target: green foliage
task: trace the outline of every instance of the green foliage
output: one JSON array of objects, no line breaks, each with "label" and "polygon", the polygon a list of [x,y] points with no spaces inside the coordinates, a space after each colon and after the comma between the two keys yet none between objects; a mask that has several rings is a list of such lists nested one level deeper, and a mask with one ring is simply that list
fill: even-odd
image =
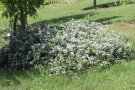
[{"label": "green foliage", "polygon": [[126,36],[121,34],[116,34],[116,32],[112,32],[108,30],[107,26],[103,26],[99,23],[92,22],[86,21],[76,20],[78,21],[72,20],[71,21],[61,26],[62,30],[63,31],[59,31],[54,39],[55,44],[56,43],[53,49],[54,53],[56,56],[52,63],[51,64],[51,70],[52,72],[57,74],[62,73],[67,73],[65,72],[72,73],[84,71],[92,67],[93,66],[97,66],[97,65],[103,68],[108,67],[108,65],[113,64],[117,61],[116,60],[124,59],[128,59],[131,57],[132,53],[132,46],[130,42]]},{"label": "green foliage", "polygon": [[[51,48],[50,39],[53,35],[51,34],[56,30],[52,27],[48,25],[41,25],[40,27],[38,26],[33,27],[30,29],[26,31],[20,31],[16,32],[16,35],[11,34],[11,39],[8,46],[5,47],[1,50],[3,58],[2,62],[3,61],[4,61],[3,64],[7,67],[19,70],[20,69],[26,69],[34,66],[37,65],[43,64],[47,59],[48,61],[48,55]],[[46,63],[45,64],[46,66]]]},{"label": "green foliage", "polygon": [[107,27],[102,26],[100,23],[96,23],[87,21],[75,21],[73,20],[63,25],[58,26],[57,29],[54,26],[42,24],[32,27],[27,31],[24,32],[20,31],[14,36],[12,34],[11,39],[9,45],[2,49],[3,63],[4,64],[11,69],[25,69],[33,67],[37,68],[41,68],[45,67],[48,68],[49,72],[52,73],[57,74],[66,73],[70,74],[79,72],[87,70],[92,67],[98,65],[102,67],[105,67],[111,64],[115,63],[116,60],[124,59],[128,59],[131,57],[132,53],[132,48],[131,44],[128,39],[128,38],[123,35],[114,33],[109,31]]},{"label": "green foliage", "polygon": [[41,1],[37,0],[1,0],[2,4],[6,7],[4,12],[3,15],[7,17],[12,17],[16,14],[20,14],[21,12],[21,10],[23,10],[25,14],[25,15],[29,15],[32,16],[36,14],[36,8],[39,8],[41,4],[42,6],[44,1],[45,0],[39,0]]},{"label": "green foliage", "polygon": [[[70,76],[60,75],[62,76],[57,76],[42,74],[38,76],[37,73],[40,74],[41,72],[36,73],[36,69],[35,72],[30,71],[18,72],[17,75],[14,71],[12,74],[7,72],[2,72],[2,70],[0,70],[0,90],[31,90],[29,89],[36,90],[46,89],[49,90],[98,90],[125,90],[129,89],[130,90],[134,90],[135,76],[135,62],[134,60],[129,62],[124,62],[120,64],[115,65],[109,69],[101,71],[92,71],[94,72],[89,71],[88,73],[84,74],[78,79],[73,79],[72,80]],[[120,23],[117,22],[120,21],[123,23],[124,20],[127,24],[128,21],[135,22],[131,20],[135,19],[134,18],[135,12],[133,12],[135,8],[135,4],[131,4],[124,7],[123,6],[117,7],[112,7],[104,9],[98,11],[94,11],[95,13],[88,19],[97,20],[102,19],[101,22],[112,22],[111,27],[113,27],[113,30],[124,33],[132,37],[132,40],[135,44],[135,39],[134,35],[135,31],[134,28],[128,28],[124,29],[120,27],[124,25]],[[90,0],[81,0],[81,2],[80,2],[75,5],[59,5],[49,6],[45,6],[45,8],[39,10],[39,14],[40,18],[35,19],[29,18],[31,21],[31,23],[36,22],[43,20],[49,20],[53,22],[49,19],[56,18],[58,22],[63,20],[62,19],[58,17],[64,17],[65,19],[62,21],[67,21],[70,19],[66,20],[64,20],[70,17],[67,16],[71,16],[72,18],[77,15],[81,13],[82,19],[84,15],[87,16],[86,14],[83,14],[82,9],[86,4],[85,8],[86,7],[90,5]],[[0,26],[3,27],[8,21],[9,20],[0,17],[1,23],[0,21]],[[98,0],[98,3],[109,2],[115,1],[117,0]],[[121,17],[110,19],[105,19],[114,16],[119,16]],[[93,13],[93,10],[87,10],[85,13],[89,13],[92,11]],[[60,12],[58,13],[55,12]]]},{"label": "green foliage", "polygon": [[20,20],[21,26],[22,29],[26,29],[27,27],[27,17],[28,15],[33,16],[37,15],[36,14],[36,9],[40,7],[40,6],[44,4],[44,0],[0,0],[2,4],[3,4],[5,8],[3,9],[5,9],[3,13],[3,16],[7,17],[5,18],[10,18],[12,24],[11,25],[13,24],[13,28],[14,32],[16,29],[16,25],[18,20]]}]

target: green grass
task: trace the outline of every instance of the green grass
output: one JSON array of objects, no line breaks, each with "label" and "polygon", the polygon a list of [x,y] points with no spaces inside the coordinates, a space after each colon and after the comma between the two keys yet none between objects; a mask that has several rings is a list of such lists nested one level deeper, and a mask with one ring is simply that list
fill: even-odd
[{"label": "green grass", "polygon": [[102,71],[94,70],[84,74],[79,77],[81,78],[76,79],[72,78],[69,76],[64,75],[58,76],[49,76],[49,75],[42,72],[37,71],[33,71],[17,72],[13,74],[2,72],[0,74],[0,90],[134,90],[135,88],[135,66],[135,61],[131,61],[129,62],[124,62],[120,64],[117,64],[110,68]]},{"label": "green grass", "polygon": [[[69,76],[50,76],[47,74],[43,75],[43,71],[29,71],[21,72],[9,73],[5,71],[0,70],[0,90],[135,90],[135,61],[132,61],[128,62],[122,62],[121,64],[117,64],[113,66],[109,69],[102,71],[95,70],[91,71],[88,72],[80,76],[80,79],[74,79]],[[116,32],[120,32],[128,35],[129,36],[134,48],[135,48],[135,13],[134,8],[135,10],[135,4],[131,4],[123,6],[112,7],[104,8],[100,8],[96,10],[88,9],[90,10],[81,10],[83,9],[91,6],[92,2],[89,0],[80,0],[73,4],[69,5],[65,4],[57,4],[45,6],[45,7],[38,10],[38,16],[36,19],[29,17],[29,22],[30,24],[37,23],[46,23],[46,22],[54,24],[64,23],[68,21],[72,18],[77,19],[86,19],[88,20],[101,22],[101,23],[110,25],[110,30],[115,30]],[[8,20],[4,18],[0,17],[0,28],[4,28],[8,26]],[[98,4],[102,4],[106,2],[111,2],[117,0],[97,0]],[[0,36],[0,44],[4,42],[4,39]],[[0,31],[0,35],[1,35],[2,35],[3,31]],[[134,24],[129,24],[132,22]]]},{"label": "green grass", "polygon": [[[68,21],[72,19],[72,18],[77,19],[85,19],[93,21],[97,21],[102,23],[105,24],[115,24],[115,23],[119,24],[119,22],[129,22],[134,21],[135,23],[135,14],[134,10],[135,8],[135,4],[131,4],[122,6],[118,6],[105,8],[100,8],[96,10],[89,9],[87,10],[82,10],[85,8],[91,7],[92,5],[92,1],[86,0],[84,1],[80,0],[73,4],[58,4],[48,5],[42,8],[38,9],[38,17],[36,18],[29,17],[29,24],[44,22],[46,22],[56,24],[63,23]],[[4,18],[0,17],[1,22],[0,23],[0,28],[3,28],[8,27],[9,22],[10,21]],[[111,3],[113,4],[115,3],[113,2],[117,0],[108,0],[109,1],[103,0],[97,0],[98,4],[97,2],[98,5],[107,3]],[[0,42],[1,44],[4,40],[0,37]],[[135,33],[135,32],[133,29],[131,32]],[[0,11],[0,15],[2,12],[3,11]],[[0,30],[0,36],[1,34],[2,33]]]}]

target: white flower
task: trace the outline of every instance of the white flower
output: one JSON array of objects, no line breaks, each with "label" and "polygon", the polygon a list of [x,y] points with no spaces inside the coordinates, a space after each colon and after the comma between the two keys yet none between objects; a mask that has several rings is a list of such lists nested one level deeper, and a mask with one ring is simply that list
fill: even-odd
[{"label": "white flower", "polygon": [[9,37],[12,35],[9,33],[8,32],[6,36]]},{"label": "white flower", "polygon": [[73,37],[68,41],[75,42],[79,42],[81,41],[77,38]]},{"label": "white flower", "polygon": [[75,45],[67,44],[66,48],[70,50],[73,50],[74,46]]}]

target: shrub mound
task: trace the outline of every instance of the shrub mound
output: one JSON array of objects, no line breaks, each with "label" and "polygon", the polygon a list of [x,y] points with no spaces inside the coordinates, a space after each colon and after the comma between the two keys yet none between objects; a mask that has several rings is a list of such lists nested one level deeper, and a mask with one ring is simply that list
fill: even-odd
[{"label": "shrub mound", "polygon": [[62,28],[62,30],[58,32],[55,38],[54,39],[55,43],[56,43],[53,49],[56,55],[56,57],[57,58],[53,59],[52,68],[52,72],[58,73],[73,72],[80,71],[84,71],[91,67],[96,65],[100,65],[102,67],[106,67],[107,65],[115,63],[116,60],[125,59],[129,59],[131,56],[132,49],[131,44],[127,37],[125,35],[119,34],[115,32],[112,32],[108,30],[108,26],[104,26],[99,23],[86,21],[79,21],[81,20],[75,21],[73,20],[61,26]]},{"label": "shrub mound", "polygon": [[86,21],[78,20],[72,20],[62,25],[58,25],[57,30],[55,26],[46,25],[42,24],[32,27],[28,31],[24,32],[18,31],[15,36],[11,36],[11,40],[9,44],[9,45],[2,49],[1,55],[6,66],[7,67],[18,69],[24,69],[32,67],[45,67],[52,73],[58,74],[63,73],[74,73],[82,71],[85,71],[94,66],[100,65],[98,66],[104,67],[110,64],[114,64],[117,60],[125,59],[129,59],[131,57],[132,51],[132,46],[130,42],[126,36],[118,33],[109,31],[107,26],[103,26],[103,25],[99,23]]},{"label": "shrub mound", "polygon": [[12,69],[27,69],[34,66],[43,64],[47,66],[46,61],[51,54],[49,54],[49,52],[52,47],[52,45],[51,40],[53,36],[54,36],[56,32],[55,31],[55,27],[51,26],[52,25],[41,24],[40,25],[36,25],[32,27],[28,30],[24,31],[17,31],[15,35],[11,34],[10,40],[9,44],[5,47],[1,49],[1,55],[3,59],[3,63],[2,64],[6,67]]}]

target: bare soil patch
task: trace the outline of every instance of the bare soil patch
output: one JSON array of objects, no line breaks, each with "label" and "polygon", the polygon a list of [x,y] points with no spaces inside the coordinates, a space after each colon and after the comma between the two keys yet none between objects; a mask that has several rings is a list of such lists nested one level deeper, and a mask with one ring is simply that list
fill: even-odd
[{"label": "bare soil patch", "polygon": [[66,0],[68,4],[72,4],[76,2],[76,0]]},{"label": "bare soil patch", "polygon": [[132,30],[135,29],[135,23],[125,23],[121,25],[122,29],[128,30]]}]

